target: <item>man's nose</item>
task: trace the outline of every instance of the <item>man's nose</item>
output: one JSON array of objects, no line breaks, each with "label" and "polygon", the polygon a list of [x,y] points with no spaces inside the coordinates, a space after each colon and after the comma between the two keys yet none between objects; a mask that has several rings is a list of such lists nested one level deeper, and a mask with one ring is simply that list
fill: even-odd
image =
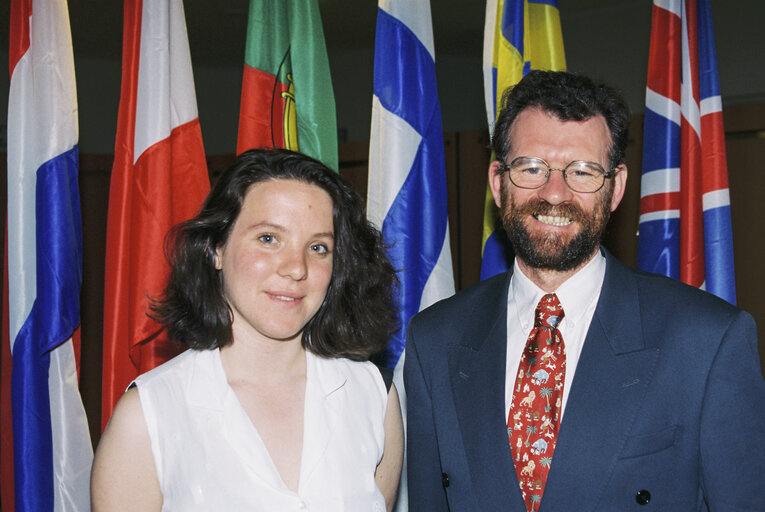
[{"label": "man's nose", "polygon": [[550,169],[548,180],[539,190],[539,197],[543,199],[551,205],[555,205],[567,202],[573,197],[573,192],[566,183],[563,170],[557,169]]}]

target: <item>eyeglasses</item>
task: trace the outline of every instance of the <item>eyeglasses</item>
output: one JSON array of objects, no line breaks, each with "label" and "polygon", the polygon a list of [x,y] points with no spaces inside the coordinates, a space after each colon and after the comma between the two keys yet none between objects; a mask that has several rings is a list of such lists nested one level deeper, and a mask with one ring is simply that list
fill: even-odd
[{"label": "eyeglasses", "polygon": [[565,182],[571,190],[581,193],[594,193],[602,188],[607,178],[612,178],[616,173],[615,169],[606,172],[603,167],[597,163],[585,161],[572,161],[563,169],[551,168],[547,162],[541,158],[527,157],[517,157],[509,165],[504,163],[501,170],[509,170],[509,178],[516,187],[527,189],[537,189],[546,184],[552,171],[558,171],[562,172]]}]

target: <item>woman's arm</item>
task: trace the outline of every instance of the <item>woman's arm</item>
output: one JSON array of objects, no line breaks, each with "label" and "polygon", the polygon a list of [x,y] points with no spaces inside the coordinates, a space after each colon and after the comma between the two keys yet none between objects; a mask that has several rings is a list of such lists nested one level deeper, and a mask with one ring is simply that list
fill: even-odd
[{"label": "woman's arm", "polygon": [[91,477],[91,503],[93,512],[130,511],[161,511],[162,497],[156,473],[149,437],[142,410],[137,388],[132,388],[120,399],[102,436],[96,451]]},{"label": "woman's arm", "polygon": [[385,499],[388,512],[392,511],[395,505],[402,465],[404,448],[404,438],[402,416],[398,395],[395,385],[391,385],[384,421],[384,450],[382,458],[375,471],[375,479],[378,486]]}]

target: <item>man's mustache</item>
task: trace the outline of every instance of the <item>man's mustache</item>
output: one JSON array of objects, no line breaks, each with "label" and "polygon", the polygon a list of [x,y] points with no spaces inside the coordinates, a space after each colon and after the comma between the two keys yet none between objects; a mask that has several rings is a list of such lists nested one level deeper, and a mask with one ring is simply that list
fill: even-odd
[{"label": "man's mustache", "polygon": [[551,216],[566,217],[571,219],[576,222],[583,222],[586,217],[585,213],[579,206],[572,204],[567,204],[553,205],[542,199],[537,199],[524,204],[518,209],[518,213],[522,215],[533,215],[537,216],[542,215]]}]

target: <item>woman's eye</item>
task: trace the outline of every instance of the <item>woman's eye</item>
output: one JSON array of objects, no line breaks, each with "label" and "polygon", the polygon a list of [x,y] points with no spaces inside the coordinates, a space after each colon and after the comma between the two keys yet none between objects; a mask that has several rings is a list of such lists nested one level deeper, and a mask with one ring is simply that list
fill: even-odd
[{"label": "woman's eye", "polygon": [[262,242],[267,244],[274,243],[275,241],[275,237],[271,234],[263,234],[258,237],[258,240]]},{"label": "woman's eye", "polygon": [[310,246],[310,250],[317,253],[321,254],[325,254],[329,253],[329,250],[327,246],[323,244],[315,244]]}]

